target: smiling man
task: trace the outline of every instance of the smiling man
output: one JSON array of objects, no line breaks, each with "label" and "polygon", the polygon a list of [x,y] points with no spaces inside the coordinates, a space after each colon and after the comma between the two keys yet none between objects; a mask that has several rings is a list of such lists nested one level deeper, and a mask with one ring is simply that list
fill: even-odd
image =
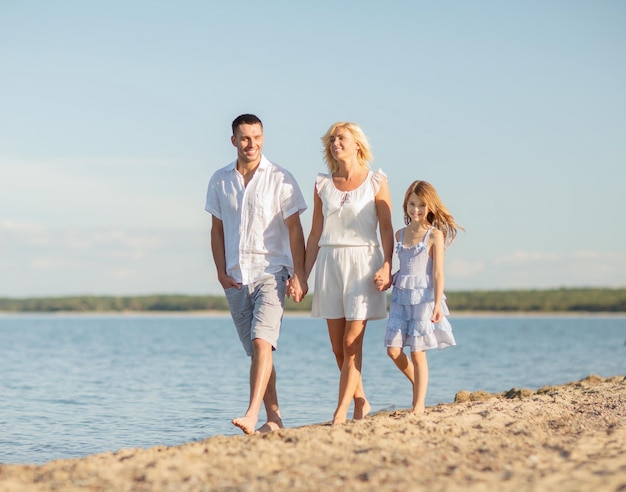
[{"label": "smiling man", "polygon": [[267,432],[283,427],[276,390],[276,377],[272,352],[276,349],[282,320],[284,300],[287,289],[296,302],[300,302],[308,290],[304,269],[304,238],[299,215],[307,208],[303,196],[293,176],[286,170],[268,160],[262,153],[264,139],[262,122],[256,115],[242,114],[233,121],[231,142],[237,151],[237,159],[214,173],[208,185],[205,210],[212,215],[211,247],[218,278],[228,300],[232,317],[245,352],[251,357],[249,406],[244,416],[233,419],[232,423],[247,434],[255,433],[261,402],[265,405],[268,420],[256,431]]}]

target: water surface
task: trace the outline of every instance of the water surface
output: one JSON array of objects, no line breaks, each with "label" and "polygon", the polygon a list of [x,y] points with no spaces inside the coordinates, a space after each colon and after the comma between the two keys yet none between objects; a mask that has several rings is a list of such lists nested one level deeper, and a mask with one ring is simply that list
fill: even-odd
[{"label": "water surface", "polygon": [[[36,463],[131,447],[181,444],[219,434],[240,434],[229,421],[247,408],[249,360],[238,342],[230,317],[192,316],[100,316],[0,315],[0,463]],[[514,387],[532,388],[575,381],[592,374],[611,376],[626,373],[626,317],[539,317],[450,317],[458,346],[440,351],[429,351],[430,381],[426,405],[452,401],[459,390],[502,392]],[[285,426],[293,427],[330,420],[336,404],[339,374],[330,346],[324,321],[304,317],[285,317],[275,361],[278,375],[278,390]],[[363,379],[373,410],[410,407],[412,395],[410,384],[387,357],[383,345],[385,321],[376,321],[369,324],[364,343]]]}]

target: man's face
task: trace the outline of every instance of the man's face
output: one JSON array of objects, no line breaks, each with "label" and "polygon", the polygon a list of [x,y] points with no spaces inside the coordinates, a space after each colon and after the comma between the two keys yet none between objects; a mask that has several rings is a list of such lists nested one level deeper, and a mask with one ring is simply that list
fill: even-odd
[{"label": "man's face", "polygon": [[262,125],[257,124],[240,124],[231,138],[232,143],[237,149],[237,154],[238,162],[242,164],[246,164],[258,162],[261,157],[264,140]]}]

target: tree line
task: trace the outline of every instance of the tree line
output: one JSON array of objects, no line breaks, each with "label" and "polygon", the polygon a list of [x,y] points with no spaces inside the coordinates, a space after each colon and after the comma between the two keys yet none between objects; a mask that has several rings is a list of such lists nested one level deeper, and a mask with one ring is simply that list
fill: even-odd
[{"label": "tree line", "polygon": [[[626,312],[626,288],[563,288],[559,289],[535,290],[458,291],[447,293],[447,303],[452,312],[467,311],[528,312]],[[35,312],[42,313],[65,312],[179,312],[206,311],[228,311],[228,304],[225,296],[167,295],[145,295],[143,296],[86,296],[27,298],[0,298],[0,311],[9,312]],[[301,303],[297,304],[287,298],[285,306],[287,311],[306,312],[311,310],[312,296],[308,295]]]}]

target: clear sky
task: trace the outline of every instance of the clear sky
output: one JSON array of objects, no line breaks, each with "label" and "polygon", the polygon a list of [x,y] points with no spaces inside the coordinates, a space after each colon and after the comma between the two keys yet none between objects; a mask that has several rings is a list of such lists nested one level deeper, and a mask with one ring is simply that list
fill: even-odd
[{"label": "clear sky", "polygon": [[96,294],[120,295],[162,293],[220,294],[209,247],[210,216],[202,209],[209,175],[236,157],[230,141],[230,123],[239,113],[254,112],[265,122],[265,156],[294,172],[311,208],[303,215],[306,237],[310,225],[314,178],[324,170],[320,137],[334,121],[356,121],[369,137],[375,157],[372,167],[386,171],[392,192],[394,227],[403,226],[401,204],[406,185],[418,178],[432,182],[459,223],[466,228],[446,254],[446,290],[607,286],[626,287],[626,229],[622,217],[626,207],[626,3],[620,0],[428,1],[209,1],[108,0],[101,2],[72,1],[0,0],[0,297],[15,297]]}]

